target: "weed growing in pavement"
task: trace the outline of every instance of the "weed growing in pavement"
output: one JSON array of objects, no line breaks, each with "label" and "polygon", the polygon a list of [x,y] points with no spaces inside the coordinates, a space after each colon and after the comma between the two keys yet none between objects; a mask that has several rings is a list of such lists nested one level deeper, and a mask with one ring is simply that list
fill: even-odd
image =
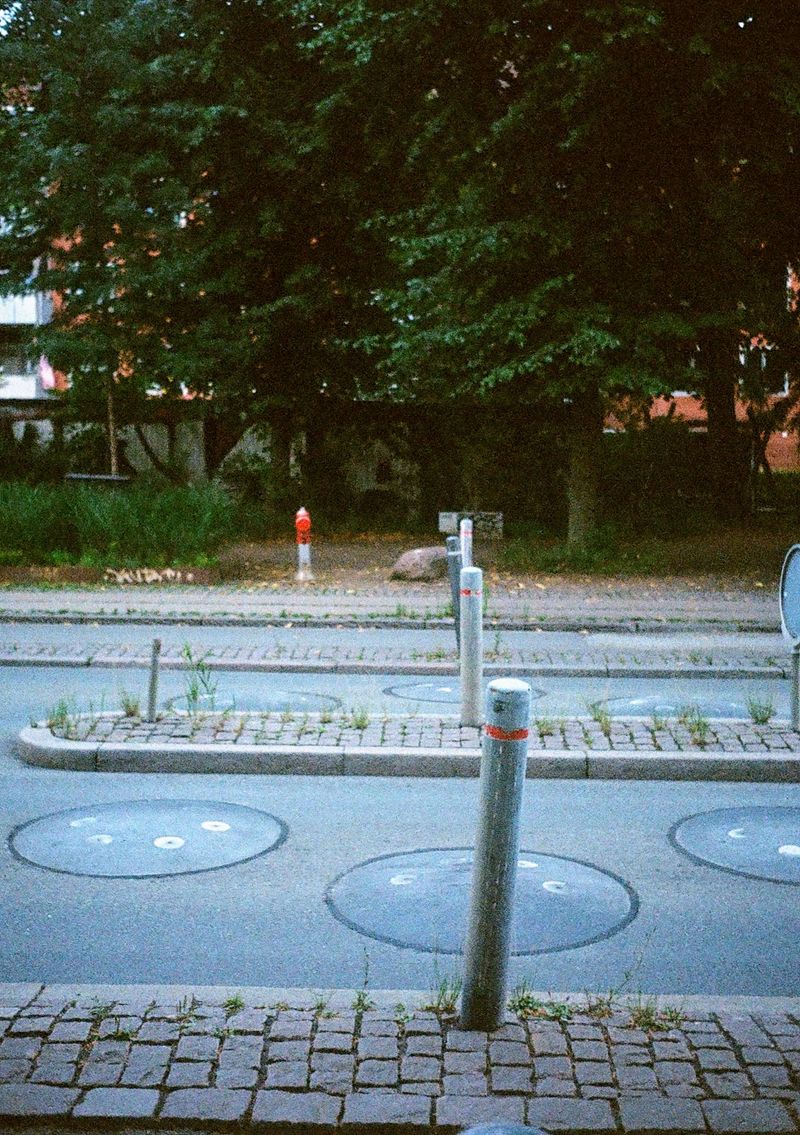
[{"label": "weed growing in pavement", "polygon": [[223,1009],[225,1013],[226,1020],[242,1011],[245,1003],[241,995],[237,993],[226,999],[223,1003]]},{"label": "weed growing in pavement", "polygon": [[546,717],[533,719],[534,728],[538,731],[540,739],[555,735],[556,731],[556,724],[553,719]]},{"label": "weed growing in pavement", "polygon": [[141,704],[139,696],[128,691],[124,687],[120,686],[119,691],[120,702],[124,715],[129,718],[139,718],[141,715]]},{"label": "weed growing in pavement", "polygon": [[183,645],[181,654],[186,664],[186,673],[184,677],[187,709],[190,714],[197,714],[201,697],[206,699],[213,710],[218,683],[209,665],[205,660],[206,656],[195,658],[191,646],[188,642]]},{"label": "weed growing in pavement", "polygon": [[650,1032],[667,1030],[681,1026],[684,1019],[684,1014],[677,1006],[671,1006],[659,1007],[658,998],[654,997],[644,997],[639,991],[636,1001],[630,1008],[630,1023],[635,1027]]},{"label": "weed growing in pavement", "polygon": [[319,993],[317,996],[313,1006],[314,1013],[318,1018],[325,1019],[331,1019],[336,1017],[336,1012],[329,1008],[331,993],[323,994]]},{"label": "weed growing in pavement", "polygon": [[176,1003],[175,1010],[175,1017],[181,1027],[188,1025],[197,1019],[199,1015],[198,1013],[199,1003],[193,995],[190,997],[185,997]]},{"label": "weed growing in pavement", "polygon": [[99,1025],[103,1021],[112,1015],[117,1002],[106,1002],[94,1001],[89,1008],[89,1017],[93,1024]]},{"label": "weed growing in pavement", "polygon": [[50,711],[46,720],[47,726],[54,733],[66,739],[75,740],[78,735],[78,727],[79,719],[74,698],[61,697]]},{"label": "weed growing in pavement", "polygon": [[121,1016],[117,1014],[113,1017],[116,1023],[113,1033],[112,1031],[105,1039],[117,1041],[132,1041],[134,1034],[133,1030],[121,1027]]},{"label": "weed growing in pavement", "polygon": [[364,960],[362,986],[356,993],[351,1008],[357,1012],[364,1012],[375,1007],[375,1003],[370,997],[368,993],[369,975],[370,962],[368,949],[363,947]]},{"label": "weed growing in pavement", "polygon": [[508,1000],[508,1008],[521,1019],[537,1018],[542,1019],[568,1021],[573,1015],[568,1003],[539,998],[527,981],[523,980],[513,990]]},{"label": "weed growing in pavement", "polygon": [[702,748],[707,743],[710,731],[710,725],[708,720],[701,712],[697,705],[692,704],[681,708],[678,714],[678,721],[689,732],[692,743]]},{"label": "weed growing in pavement", "polygon": [[433,977],[430,992],[430,1002],[422,1006],[423,1010],[429,1011],[441,1016],[454,1016],[457,1012],[458,1000],[462,991],[463,981],[459,975],[441,975],[437,953],[434,957]]},{"label": "weed growing in pavement", "polygon": [[651,714],[651,726],[654,731],[659,731],[664,730],[667,726],[667,718],[656,713]]},{"label": "weed growing in pavement", "polygon": [[775,712],[773,698],[767,698],[764,702],[752,697],[748,697],[747,702],[748,711],[754,724],[761,725],[767,725],[772,718]]},{"label": "weed growing in pavement", "polygon": [[607,707],[600,701],[584,703],[592,719],[599,727],[602,733],[606,738],[610,737],[612,726],[612,717]]},{"label": "weed growing in pavement", "polygon": [[350,711],[349,726],[354,729],[361,731],[366,730],[369,725],[370,721],[368,710],[364,707],[355,707]]},{"label": "weed growing in pavement", "polygon": [[411,1020],[413,1015],[404,1003],[398,1002],[394,1007],[394,1020],[402,1032],[405,1029],[405,1025]]}]

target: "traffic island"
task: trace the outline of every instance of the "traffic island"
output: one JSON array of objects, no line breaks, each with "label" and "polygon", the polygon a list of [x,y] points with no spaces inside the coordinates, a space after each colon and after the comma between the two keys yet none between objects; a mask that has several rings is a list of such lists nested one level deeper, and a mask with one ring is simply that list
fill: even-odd
[{"label": "traffic island", "polygon": [[[230,713],[164,714],[152,722],[120,714],[72,715],[23,728],[18,738],[18,753],[25,762],[43,767],[89,771],[447,777],[479,775],[481,731],[451,716],[369,715],[364,710],[347,713]],[[800,782],[800,735],[779,719],[758,726],[751,721],[685,719],[608,718],[600,714],[595,717],[534,721],[529,732],[527,777],[769,781]]]},{"label": "traffic island", "polygon": [[478,1122],[524,1123],[550,1131],[631,1133],[638,1132],[800,1132],[800,1001],[754,998],[745,1009],[734,999],[685,999],[682,1007],[662,1000],[515,994],[499,1028],[489,1032],[462,1030],[454,1001],[417,992],[342,990],[326,996],[307,990],[248,990],[153,986],[68,986],[0,985],[0,1116],[4,1130],[83,1132],[97,1124],[112,1132],[209,1130],[267,1132],[365,1133],[455,1132]]}]

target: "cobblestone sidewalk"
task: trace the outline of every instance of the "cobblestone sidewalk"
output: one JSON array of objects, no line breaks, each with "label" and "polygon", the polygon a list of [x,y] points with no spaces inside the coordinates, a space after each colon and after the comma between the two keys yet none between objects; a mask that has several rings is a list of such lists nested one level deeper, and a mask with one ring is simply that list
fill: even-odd
[{"label": "cobblestone sidewalk", "polygon": [[364,990],[332,1008],[323,996],[296,993],[277,1003],[233,993],[226,998],[185,995],[172,1001],[127,987],[105,1001],[90,990],[47,987],[13,1000],[0,990],[0,1117],[149,1122],[147,1129],[169,1129],[202,1122],[238,1130],[295,1131],[455,1131],[469,1124],[500,1119],[569,1132],[800,1132],[800,1016],[792,1012],[698,1013],[642,1000],[626,1009],[601,997],[577,1002],[544,1002],[523,990],[501,1029],[488,1033],[461,1030],[454,1015],[403,1005],[375,1009]]}]

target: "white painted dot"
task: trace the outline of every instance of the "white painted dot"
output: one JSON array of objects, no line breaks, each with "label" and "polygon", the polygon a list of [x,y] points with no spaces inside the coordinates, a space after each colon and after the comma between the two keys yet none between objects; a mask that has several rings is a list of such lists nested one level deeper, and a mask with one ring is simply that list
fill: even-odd
[{"label": "white painted dot", "polygon": [[200,826],[204,830],[212,832],[225,832],[230,830],[230,824],[220,821],[210,821],[203,821]]},{"label": "white painted dot", "polygon": [[727,833],[729,838],[734,839],[741,839],[745,838],[745,832],[743,828],[734,828]]},{"label": "white painted dot", "polygon": [[164,836],[155,838],[153,841],[154,846],[163,849],[177,849],[181,847],[185,844],[185,840],[183,838],[175,836]]},{"label": "white painted dot", "polygon": [[538,863],[529,860],[521,859],[518,862],[518,867],[522,869],[538,869]]},{"label": "white painted dot", "polygon": [[70,821],[69,827],[78,828],[96,823],[97,821],[96,817],[92,816],[88,816]]},{"label": "white painted dot", "polygon": [[87,837],[87,842],[103,845],[107,845],[113,842],[113,836],[106,834],[96,834]]},{"label": "white painted dot", "polygon": [[406,873],[401,873],[390,877],[390,884],[396,886],[403,886],[411,884],[416,878],[416,872],[408,872]]},{"label": "white painted dot", "polygon": [[542,885],[543,889],[551,893],[558,893],[564,891],[566,888],[566,883],[561,881],[547,880]]},{"label": "white painted dot", "polygon": [[800,845],[792,844],[786,844],[778,847],[778,853],[785,856],[795,857],[800,856]]}]

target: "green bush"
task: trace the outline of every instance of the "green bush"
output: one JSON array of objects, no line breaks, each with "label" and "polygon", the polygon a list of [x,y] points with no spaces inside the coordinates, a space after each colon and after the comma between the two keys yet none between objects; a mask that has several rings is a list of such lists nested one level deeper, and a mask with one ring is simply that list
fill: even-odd
[{"label": "green bush", "polygon": [[208,562],[222,542],[237,532],[237,511],[227,492],[218,487],[158,488],[134,485],[123,489],[105,489],[86,486],[29,485],[21,482],[0,482],[0,561],[38,563],[81,563],[121,567],[189,565]]}]

